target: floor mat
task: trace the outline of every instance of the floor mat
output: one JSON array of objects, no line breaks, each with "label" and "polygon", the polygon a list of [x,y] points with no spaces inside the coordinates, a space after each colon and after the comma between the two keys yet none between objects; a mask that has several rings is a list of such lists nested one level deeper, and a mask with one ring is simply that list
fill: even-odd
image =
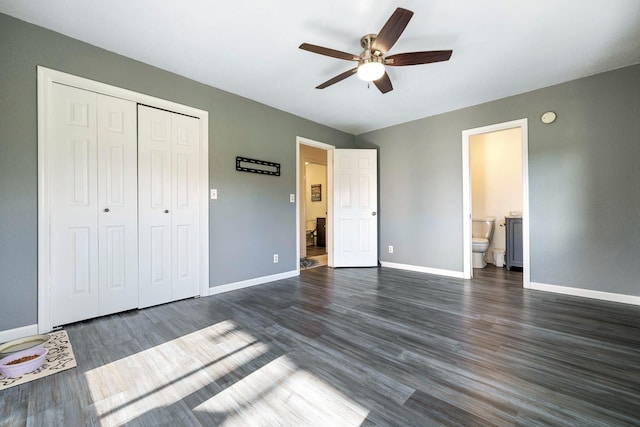
[{"label": "floor mat", "polygon": [[34,371],[14,378],[7,378],[0,374],[0,390],[5,389],[51,375],[77,366],[76,360],[66,330],[57,331],[49,333],[50,339],[43,345],[49,350],[44,363],[41,367]]}]

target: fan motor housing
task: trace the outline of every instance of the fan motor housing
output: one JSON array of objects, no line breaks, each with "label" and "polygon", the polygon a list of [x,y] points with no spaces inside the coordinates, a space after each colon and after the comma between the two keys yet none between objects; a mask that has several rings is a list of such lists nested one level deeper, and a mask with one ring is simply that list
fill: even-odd
[{"label": "fan motor housing", "polygon": [[366,50],[364,51],[369,51],[375,56],[380,56],[383,54],[379,51],[374,51],[372,50],[372,46],[374,42],[378,36],[378,34],[368,34],[364,36],[363,36],[360,41],[361,47]]}]

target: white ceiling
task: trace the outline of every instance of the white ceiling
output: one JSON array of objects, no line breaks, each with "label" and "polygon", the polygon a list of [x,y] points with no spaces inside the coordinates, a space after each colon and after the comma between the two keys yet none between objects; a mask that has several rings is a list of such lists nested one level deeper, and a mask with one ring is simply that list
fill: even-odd
[{"label": "white ceiling", "polygon": [[[1,12],[126,56],[332,127],[356,134],[489,101],[640,62],[640,0],[408,0],[404,1],[342,0],[305,1],[299,0],[243,0],[223,1],[201,0],[120,0],[98,1],[76,0],[0,0]],[[299,50],[298,45],[305,42],[357,54],[361,51],[359,40],[365,34],[378,32],[396,7],[404,7],[416,13],[390,54],[415,51],[453,49],[453,56],[448,62],[406,67],[387,67],[395,90],[384,95],[354,76],[323,90],[316,90],[315,86],[353,67],[354,63]]]}]

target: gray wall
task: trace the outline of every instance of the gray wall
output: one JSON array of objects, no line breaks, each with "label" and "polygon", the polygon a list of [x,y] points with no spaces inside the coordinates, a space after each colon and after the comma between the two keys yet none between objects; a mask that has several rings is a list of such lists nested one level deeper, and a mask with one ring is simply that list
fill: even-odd
[{"label": "gray wall", "polygon": [[[380,150],[380,244],[382,261],[458,271],[462,271],[462,202],[461,131],[466,129],[528,117],[531,227],[531,281],[640,296],[640,265],[637,261],[640,245],[640,65],[357,136],[358,146],[377,146]],[[207,110],[210,114],[210,185],[219,190],[219,200],[210,202],[210,225],[211,287],[289,271],[296,268],[295,205],[288,203],[288,195],[295,192],[295,136],[302,136],[343,147],[353,147],[355,137],[265,106],[0,14],[0,257],[0,292],[3,308],[0,312],[0,331],[37,323],[37,187],[36,64]],[[236,154],[282,163],[282,177],[272,177],[236,172],[233,164]],[[555,110],[559,119],[548,127],[539,122],[541,112]],[[272,264],[272,253],[280,254],[280,264]],[[385,253],[388,244],[394,244],[394,254]]]},{"label": "gray wall", "polygon": [[[472,107],[360,135],[355,140],[359,146],[377,146],[380,150],[380,258],[384,261],[462,272],[462,130],[524,118],[529,120],[529,162],[531,257],[531,280],[534,282],[639,296],[640,292],[640,142],[640,66],[636,65]],[[538,117],[550,109],[558,114],[557,121],[549,125],[542,124]],[[394,254],[388,254],[385,248],[394,244]]]},{"label": "gray wall", "polygon": [[[37,323],[37,131],[36,66],[40,65],[94,80],[199,108],[209,112],[210,186],[219,190],[219,200],[210,202],[210,285],[215,286],[294,270],[297,264],[296,249],[295,205],[289,202],[289,194],[296,190],[295,158],[296,136],[301,136],[342,147],[353,147],[353,136],[193,81],[0,14],[0,167],[0,301],[4,302],[0,315],[0,331]],[[238,155],[281,163],[281,177],[262,176],[235,171],[235,159]],[[274,265],[271,256],[278,252],[280,262]]]}]

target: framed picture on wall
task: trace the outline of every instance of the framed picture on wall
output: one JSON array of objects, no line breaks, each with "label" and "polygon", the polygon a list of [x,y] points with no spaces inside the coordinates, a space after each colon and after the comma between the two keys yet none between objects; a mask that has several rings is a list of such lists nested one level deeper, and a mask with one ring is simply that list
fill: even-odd
[{"label": "framed picture on wall", "polygon": [[311,186],[311,201],[313,202],[317,202],[321,201],[321,184],[314,184],[312,185]]}]

